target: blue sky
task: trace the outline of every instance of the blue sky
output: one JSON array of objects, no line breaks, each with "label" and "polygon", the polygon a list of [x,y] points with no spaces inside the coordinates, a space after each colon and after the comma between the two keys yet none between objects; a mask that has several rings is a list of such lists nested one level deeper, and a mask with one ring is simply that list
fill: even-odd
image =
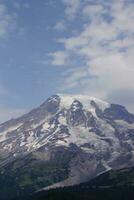
[{"label": "blue sky", "polygon": [[134,79],[133,81],[134,72],[134,0],[128,0],[62,0],[0,0],[0,122],[22,114],[41,103],[49,96],[56,93],[76,93],[87,94],[113,102],[124,104],[130,111],[134,112]]}]

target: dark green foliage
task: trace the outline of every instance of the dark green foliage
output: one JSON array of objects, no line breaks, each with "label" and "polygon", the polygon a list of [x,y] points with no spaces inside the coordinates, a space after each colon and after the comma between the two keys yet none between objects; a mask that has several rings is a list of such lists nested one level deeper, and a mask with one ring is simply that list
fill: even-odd
[{"label": "dark green foliage", "polygon": [[28,200],[130,200],[134,199],[134,168],[130,168],[132,169],[125,169],[113,171],[113,170],[101,175],[94,179],[89,182],[81,184],[76,186],[63,188],[55,189],[48,191],[46,191],[35,194],[27,199]]},{"label": "dark green foliage", "polygon": [[134,198],[134,187],[121,187],[103,188],[89,188],[85,186],[86,187],[74,187],[61,189],[57,189],[46,192],[42,192],[38,194],[32,196],[28,198],[16,199],[17,200],[133,200]]},{"label": "dark green foliage", "polygon": [[26,196],[40,189],[65,179],[68,177],[69,169],[68,165],[69,161],[69,157],[64,155],[65,152],[59,152],[57,157],[54,156],[46,161],[40,159],[36,159],[35,155],[31,155],[22,159],[19,159],[13,162],[9,165],[5,167],[0,169],[0,200],[9,200],[13,198],[18,198],[24,195]]},{"label": "dark green foliage", "polygon": [[99,176],[93,180],[91,182],[90,180],[90,185],[99,186],[108,186],[112,187],[125,186],[123,185],[128,186],[134,186],[134,168],[129,168],[131,169],[127,168],[129,169],[124,169],[113,171],[115,170],[112,170]]},{"label": "dark green foliage", "polygon": [[69,161],[68,153],[64,154],[64,152],[58,152],[58,158],[55,156],[52,157],[54,158],[47,161],[37,160],[33,155],[26,157],[24,161],[20,159],[11,163],[11,164],[5,167],[0,170],[0,200],[117,200],[129,200],[134,199],[134,168],[118,170],[114,171],[112,170],[101,175],[90,181],[86,183],[83,183],[79,185],[71,187],[61,188],[53,190],[36,193],[34,192],[44,187],[60,181],[66,179],[68,175],[69,169],[68,165]]}]

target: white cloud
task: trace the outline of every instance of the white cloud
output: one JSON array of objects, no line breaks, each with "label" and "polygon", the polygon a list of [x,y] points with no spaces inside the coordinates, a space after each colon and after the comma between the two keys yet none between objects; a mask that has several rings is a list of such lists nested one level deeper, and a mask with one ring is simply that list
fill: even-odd
[{"label": "white cloud", "polygon": [[96,88],[100,88],[100,90],[105,90],[106,94],[105,98],[106,97],[110,94],[109,93],[113,92],[117,90],[119,91],[120,89],[129,90],[134,90],[134,86],[133,82],[134,82],[133,78],[134,70],[130,64],[130,67],[125,56],[123,53],[118,53],[109,55],[105,56],[102,56],[98,58],[93,59],[90,63],[89,72],[92,75],[98,77],[97,79],[91,81],[94,83],[94,87]]},{"label": "white cloud", "polygon": [[[112,96],[117,97],[116,93],[121,94],[123,91],[127,93],[127,91],[134,91],[134,77],[133,79],[134,71],[134,28],[133,24],[134,16],[134,2],[130,1],[129,2],[124,0],[116,1],[115,0],[107,1],[99,0],[95,2],[88,0],[82,1],[64,1],[66,5],[65,14],[73,18],[80,12],[86,21],[83,27],[83,30],[81,31],[77,29],[77,36],[76,34],[66,38],[61,38],[57,41],[63,44],[64,49],[65,50],[59,53],[64,55],[64,53],[68,55],[68,60],[73,63],[72,56],[73,54],[75,59],[83,57],[84,62],[83,73],[80,67],[73,71],[71,75],[69,74],[64,77],[64,83],[65,87],[62,87],[62,90],[75,89],[81,92],[91,94],[89,95],[95,96],[106,99],[112,98]],[[129,99],[127,104],[126,100],[125,102],[126,105],[130,104]],[[134,109],[134,103],[133,105],[133,111]]]},{"label": "white cloud", "polygon": [[65,65],[66,61],[67,63],[68,54],[65,52],[59,51],[55,51],[57,52],[51,53],[48,55],[52,57],[51,64],[54,65],[61,66]]},{"label": "white cloud", "polygon": [[87,17],[87,16],[93,19],[93,17],[96,17],[94,16],[99,15],[103,13],[104,12],[103,7],[102,5],[96,4],[98,5],[94,4],[93,5],[89,5],[85,6],[83,10],[83,14]]}]

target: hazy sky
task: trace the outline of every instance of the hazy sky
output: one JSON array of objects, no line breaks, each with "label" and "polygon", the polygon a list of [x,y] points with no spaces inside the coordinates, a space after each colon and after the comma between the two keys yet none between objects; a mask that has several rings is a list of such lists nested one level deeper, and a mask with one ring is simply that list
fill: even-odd
[{"label": "hazy sky", "polygon": [[134,111],[134,0],[0,0],[0,122],[19,115],[40,104],[49,96],[56,93],[75,93],[88,94],[108,101],[125,105],[130,111]]}]

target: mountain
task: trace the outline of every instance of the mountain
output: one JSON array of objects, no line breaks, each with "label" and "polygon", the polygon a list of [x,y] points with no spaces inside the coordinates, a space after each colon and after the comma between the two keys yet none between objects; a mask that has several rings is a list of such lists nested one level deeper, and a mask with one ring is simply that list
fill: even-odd
[{"label": "mountain", "polygon": [[69,95],[57,94],[59,95],[54,95],[47,99],[42,105],[21,117],[17,119],[13,119],[0,125],[0,197],[4,200],[10,199],[32,193],[39,190],[74,185],[88,181],[101,174],[112,169],[114,170],[134,166],[134,115],[128,112],[125,107],[118,105],[105,102],[95,98],[84,95]]},{"label": "mountain", "polygon": [[112,200],[126,200],[133,199],[134,197],[134,167],[132,168],[127,168],[119,170],[111,170],[98,176],[92,180],[88,182],[73,186],[62,188],[58,188],[46,191],[42,191],[30,196],[27,200],[64,200],[93,200],[105,200],[103,199]]}]

